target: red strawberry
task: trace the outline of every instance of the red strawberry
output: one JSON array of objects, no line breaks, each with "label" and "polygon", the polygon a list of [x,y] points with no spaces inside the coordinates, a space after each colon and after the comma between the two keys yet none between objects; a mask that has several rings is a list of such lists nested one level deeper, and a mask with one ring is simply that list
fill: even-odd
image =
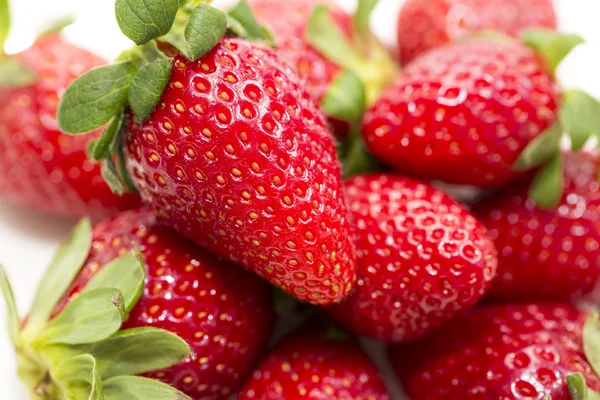
[{"label": "red strawberry", "polygon": [[600,390],[600,381],[586,360],[582,344],[582,329],[586,316],[569,305],[510,305],[476,309],[456,319],[444,328],[416,344],[393,347],[390,352],[391,362],[404,386],[405,391],[412,400],[483,400],[498,399],[507,400],[538,399],[571,400],[565,379],[567,375],[579,372],[583,375],[591,389]]},{"label": "red strawberry", "polygon": [[[355,281],[355,256],[342,194],[340,165],[322,113],[302,86],[300,80],[274,50],[255,42],[237,38],[217,39],[211,49],[192,62],[190,54],[161,59],[147,68],[168,68],[160,71],[165,86],[147,109],[148,117],[136,110],[137,99],[130,93],[129,102],[136,114],[129,117],[130,123],[124,137],[126,162],[133,182],[161,220],[211,252],[248,268],[301,299],[314,303],[327,304],[341,300],[351,289]],[[85,131],[75,121],[78,85],[84,85],[95,76],[91,73],[70,88],[63,103],[65,131]],[[225,17],[217,10],[202,3],[191,13],[211,13],[213,20],[189,20],[205,30],[208,23],[223,22],[217,28],[225,29]],[[147,69],[141,68],[133,78],[132,89],[143,82]],[[111,67],[133,69],[135,65],[122,63]],[[253,25],[250,30],[264,31]],[[112,70],[93,72],[98,75]]]},{"label": "red strawberry", "polygon": [[400,59],[403,64],[410,62],[419,55],[430,49],[441,46],[475,32],[489,30],[500,32],[516,37],[522,30],[530,28],[541,28],[556,29],[557,22],[554,8],[551,0],[407,0],[400,12],[398,19],[398,40]]},{"label": "red strawberry", "polygon": [[304,327],[285,338],[266,356],[240,391],[237,400],[263,399],[261,400],[289,399],[386,400],[390,398],[384,385],[375,367],[361,349],[355,339],[328,338],[326,334],[312,328]]},{"label": "red strawberry", "polygon": [[[188,343],[194,353],[177,364],[160,370],[151,370],[145,375],[173,386],[195,399],[227,399],[247,375],[269,339],[274,317],[270,293],[266,283],[251,274],[208,255],[167,227],[156,224],[156,217],[150,211],[133,211],[120,214],[95,226],[92,235],[91,249],[88,258],[54,310],[52,318],[57,319],[73,300],[80,297],[90,281],[98,277],[111,261],[138,248],[146,265],[146,277],[141,296],[123,323],[121,330],[151,327],[173,332]],[[125,354],[118,357],[120,363],[141,361],[127,359],[128,351],[135,351],[136,347],[123,345]],[[160,352],[164,343],[146,343]],[[59,375],[50,365],[50,374]],[[17,348],[21,357],[28,355]],[[111,272],[118,274],[128,272],[121,270]]]},{"label": "red strawberry", "polygon": [[481,186],[501,186],[520,175],[511,169],[519,155],[530,142],[555,122],[559,97],[557,85],[540,57],[527,47],[516,42],[486,40],[482,39],[448,46],[431,51],[409,65],[393,86],[389,87],[378,102],[365,115],[363,134],[367,146],[375,156],[396,169],[429,179],[437,179],[453,183]]},{"label": "red strawberry", "polygon": [[600,259],[598,253],[600,238],[600,185],[597,179],[600,168],[600,158],[588,153],[565,153],[564,188],[564,193],[559,204],[549,209],[540,208],[533,200],[528,199],[528,184],[520,185],[508,189],[476,206],[475,211],[489,229],[490,237],[494,240],[499,254],[498,275],[491,288],[490,293],[492,297],[509,300],[567,300],[574,297],[592,293],[600,280]]},{"label": "red strawberry", "polygon": [[345,191],[350,211],[358,258],[358,280],[355,290],[345,302],[328,308],[339,322],[354,332],[388,342],[401,342],[415,339],[445,323],[459,311],[473,306],[485,292],[495,274],[497,259],[492,242],[487,238],[485,228],[460,204],[442,192],[426,184],[409,179],[390,175],[358,176],[346,182]]},{"label": "red strawberry", "polygon": [[32,83],[19,87],[0,86],[0,196],[16,204],[48,212],[72,216],[90,215],[100,217],[140,205],[138,197],[130,194],[122,197],[113,194],[100,175],[100,165],[88,160],[86,151],[89,141],[102,133],[98,130],[85,136],[73,137],[64,136],[59,130],[56,116],[59,100],[67,86],[86,71],[103,63],[101,59],[86,51],[67,43],[56,34],[39,39],[32,47],[11,58],[38,75]]}]

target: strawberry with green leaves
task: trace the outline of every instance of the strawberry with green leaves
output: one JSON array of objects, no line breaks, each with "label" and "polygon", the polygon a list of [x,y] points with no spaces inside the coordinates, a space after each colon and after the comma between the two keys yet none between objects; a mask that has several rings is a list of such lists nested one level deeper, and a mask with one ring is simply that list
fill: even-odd
[{"label": "strawberry with green leaves", "polygon": [[56,400],[69,398],[80,399],[183,399],[187,398],[226,399],[246,377],[269,338],[274,317],[270,293],[266,284],[257,277],[208,255],[167,227],[158,225],[152,212],[140,210],[123,213],[98,224],[91,231],[88,221],[81,222],[66,243],[61,247],[41,282],[30,313],[23,322],[19,321],[9,284],[2,270],[0,282],[10,310],[9,328],[19,362],[19,375],[36,399]]},{"label": "strawberry with green leaves", "polygon": [[597,375],[600,371],[600,327],[597,315],[588,316],[569,305],[547,303],[491,306],[475,309],[453,320],[450,324],[415,344],[393,347],[390,351],[390,360],[403,385],[406,394],[413,400],[461,400],[465,399],[482,400],[494,399],[513,400],[533,399],[548,400],[592,400],[600,398],[600,379]]},{"label": "strawberry with green leaves", "polygon": [[[395,169],[423,178],[481,187],[498,187],[522,177],[526,170],[542,166],[537,185],[544,186],[549,175],[556,179],[558,166],[562,163],[559,142],[563,131],[570,135],[573,150],[579,150],[597,128],[599,122],[600,106],[592,97],[578,90],[562,92],[553,75],[560,62],[581,40],[578,36],[560,34],[547,31],[530,31],[522,36],[528,46],[514,39],[481,37],[435,49],[425,54],[406,67],[400,77],[365,115],[363,135],[367,146],[375,156]],[[556,200],[556,194],[551,194],[546,201]]]},{"label": "strawberry with green leaves", "polygon": [[90,139],[100,136],[101,131],[97,130],[89,134],[78,137],[65,137],[59,129],[56,116],[59,100],[68,85],[88,70],[105,63],[99,57],[66,42],[58,32],[48,32],[42,36],[29,48],[20,53],[9,56],[4,53],[4,42],[10,26],[10,17],[7,0],[0,0],[0,197],[18,205],[55,214],[74,216],[90,215],[100,217],[139,205],[138,196],[130,194],[121,198],[113,193],[101,177],[100,166],[88,159],[86,150]]},{"label": "strawberry with green leaves", "polygon": [[[124,33],[140,45],[123,54],[117,64],[92,71],[75,82],[65,93],[59,113],[59,120],[64,131],[72,133],[86,132],[111,119],[109,127],[91,151],[104,160],[110,182],[118,189],[133,185],[162,221],[211,252],[248,268],[302,300],[322,304],[340,301],[351,289],[355,281],[355,256],[342,194],[340,165],[323,115],[292,70],[267,43],[273,40],[255,21],[247,4],[243,0],[226,14],[208,5],[185,2],[178,11],[178,0],[156,1],[157,13],[141,16],[131,12],[132,0],[118,0],[116,8],[117,18]],[[126,164],[129,174],[119,174],[113,159]]]}]

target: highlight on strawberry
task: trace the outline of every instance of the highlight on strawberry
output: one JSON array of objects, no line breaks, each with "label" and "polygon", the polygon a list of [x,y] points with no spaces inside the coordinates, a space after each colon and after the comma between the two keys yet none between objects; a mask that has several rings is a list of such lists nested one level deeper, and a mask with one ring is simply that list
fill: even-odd
[{"label": "highlight on strawberry", "polygon": [[77,135],[109,123],[104,133],[91,148],[92,157],[103,162],[104,177],[115,191],[137,190],[161,220],[209,251],[248,268],[302,300],[318,304],[338,302],[350,292],[356,279],[356,263],[342,191],[340,164],[323,114],[291,67],[269,45],[273,43],[272,35],[256,22],[247,3],[243,0],[226,13],[200,1],[154,0],[144,2],[150,13],[134,13],[140,0],[118,0],[116,4],[117,20],[123,32],[138,45],[122,54],[117,64],[91,70],[67,89],[59,108],[59,121],[62,131]]}]

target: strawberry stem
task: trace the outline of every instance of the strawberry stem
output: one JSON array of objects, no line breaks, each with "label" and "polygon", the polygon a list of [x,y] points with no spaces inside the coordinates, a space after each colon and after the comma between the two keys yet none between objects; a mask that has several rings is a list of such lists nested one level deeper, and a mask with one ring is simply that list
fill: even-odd
[{"label": "strawberry stem", "polygon": [[8,2],[8,0],[0,0],[0,59],[5,55],[5,50],[4,45],[9,33],[11,24],[10,9]]}]

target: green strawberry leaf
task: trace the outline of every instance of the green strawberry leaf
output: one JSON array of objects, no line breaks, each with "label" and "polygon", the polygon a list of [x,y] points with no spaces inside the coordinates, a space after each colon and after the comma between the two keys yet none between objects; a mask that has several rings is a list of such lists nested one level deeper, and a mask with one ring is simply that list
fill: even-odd
[{"label": "green strawberry leaf", "polygon": [[118,332],[114,335],[92,346],[89,352],[95,356],[98,360],[103,378],[107,378],[122,375],[137,375],[151,371],[170,367],[192,354],[191,349],[186,342],[174,334],[165,330],[154,328],[135,328]]},{"label": "green strawberry leaf", "polygon": [[[85,394],[89,393],[88,400],[100,400],[104,399],[104,394],[99,366],[97,360],[90,354],[81,354],[63,361],[53,372],[53,378],[60,382],[66,383],[67,391]],[[81,395],[72,398],[82,398]]]},{"label": "green strawberry leaf", "polygon": [[136,116],[140,121],[144,121],[149,116],[156,106],[160,99],[169,81],[173,64],[173,59],[163,59],[144,66],[136,73],[130,87],[128,97],[131,108]]},{"label": "green strawberry leaf", "polygon": [[127,102],[129,87],[136,71],[134,64],[130,62],[119,63],[93,69],[77,79],[68,87],[61,101],[58,111],[58,120],[61,130],[66,133],[75,134],[89,132],[107,123],[110,119],[119,114]]},{"label": "green strawberry leaf", "polygon": [[176,17],[179,6],[179,0],[116,0],[115,5],[115,12],[118,24],[122,32],[130,39],[138,45],[144,44],[169,32]]},{"label": "green strawberry leaf", "polygon": [[40,334],[35,343],[42,345],[59,344],[66,344],[73,345],[94,343],[104,339],[118,331],[125,318],[124,300],[120,291],[112,288],[100,288],[83,293],[72,300],[67,304],[60,314],[50,321]]},{"label": "green strawberry leaf", "polygon": [[569,90],[564,95],[563,103],[559,111],[559,119],[564,131],[568,133],[571,139],[571,149],[574,151],[580,150],[591,136],[600,134],[600,103],[594,98],[588,94],[580,90]]},{"label": "green strawberry leaf", "polygon": [[337,76],[330,86],[321,103],[322,109],[328,116],[351,123],[356,123],[360,122],[366,107],[366,97],[365,88],[363,83],[359,76],[349,69],[346,69]]},{"label": "green strawberry leaf", "polygon": [[227,27],[227,19],[225,13],[207,4],[201,4],[193,10],[184,31],[184,35],[188,51],[186,54],[190,60],[195,60],[207,53],[222,39],[225,34]]},{"label": "green strawberry leaf", "polygon": [[183,393],[168,385],[148,378],[133,376],[117,376],[104,381],[105,400],[121,400],[125,399],[130,400],[192,400]]},{"label": "green strawberry leaf", "polygon": [[62,18],[52,21],[48,26],[39,36],[40,37],[56,34],[60,33],[62,31],[66,28],[74,23],[73,17],[67,16]]},{"label": "green strawberry leaf", "polygon": [[143,291],[145,276],[146,276],[144,264],[139,254],[130,253],[114,260],[102,267],[100,271],[92,278],[84,288],[83,293],[100,288],[116,288],[122,293],[124,300],[124,308],[126,313],[129,313],[139,299]]},{"label": "green strawberry leaf", "polygon": [[539,208],[546,209],[552,209],[557,206],[561,199],[564,189],[563,160],[562,153],[559,152],[538,172],[531,185],[529,191],[529,197],[534,200]]},{"label": "green strawberry leaf", "polygon": [[7,326],[10,340],[13,345],[15,345],[18,336],[20,324],[20,320],[13,291],[5,270],[0,264],[0,290],[5,300],[7,311]]},{"label": "green strawberry leaf", "polygon": [[124,112],[120,112],[117,116],[113,117],[109,124],[107,125],[99,139],[90,142],[88,153],[91,159],[95,161],[100,161],[109,158],[112,154],[118,142],[125,120],[125,116]]},{"label": "green strawberry leaf", "polygon": [[573,400],[588,400],[588,390],[584,376],[580,373],[572,373],[574,374],[567,375],[566,379],[570,395]]},{"label": "green strawberry leaf", "polygon": [[68,238],[62,243],[41,280],[29,315],[27,319],[26,329],[36,333],[38,329],[46,323],[58,302],[63,296],[73,280],[80,270],[88,256],[92,241],[92,230],[90,220],[84,219],[77,224]]},{"label": "green strawberry leaf", "polygon": [[0,59],[0,86],[13,87],[25,87],[30,85],[36,81],[37,75],[35,72],[24,66],[12,58]]},{"label": "green strawberry leaf", "polygon": [[133,183],[132,179],[126,167],[126,160],[124,152],[124,146],[117,146],[116,149],[115,154],[117,161],[117,166],[121,180],[129,193],[139,194],[137,189]]},{"label": "green strawberry leaf", "polygon": [[542,165],[558,152],[560,151],[560,141],[563,133],[563,129],[561,125],[556,123],[538,136],[532,141],[528,145],[521,153],[512,168],[517,171],[524,171]]},{"label": "green strawberry leaf", "polygon": [[123,195],[125,192],[125,185],[120,177],[113,159],[109,157],[102,164],[101,171],[101,175],[113,193],[119,195]]},{"label": "green strawberry leaf", "polygon": [[4,51],[4,45],[9,33],[11,24],[10,9],[9,5],[8,0],[0,0],[0,58],[4,56],[5,52]]},{"label": "green strawberry leaf", "polygon": [[538,29],[525,31],[521,36],[522,41],[539,54],[544,60],[549,71],[553,74],[564,59],[577,45],[584,43],[583,37],[577,35],[560,33],[552,30]]},{"label": "green strawberry leaf", "polygon": [[600,374],[600,321],[597,313],[592,313],[585,322],[582,333],[583,343],[583,347],[586,358],[590,364],[590,365],[596,374]]},{"label": "green strawberry leaf", "polygon": [[243,32],[239,32],[234,29],[232,29],[238,36],[250,39],[264,41],[273,46],[274,44],[274,39],[272,33],[266,28],[258,23],[251,8],[246,0],[239,0],[234,7],[231,8],[228,12],[228,21],[232,20],[238,23],[243,28]]},{"label": "green strawberry leaf", "polygon": [[[343,178],[348,179],[353,176],[371,172],[378,170],[379,165],[377,161],[368,151],[361,135],[356,132],[352,132],[349,147],[343,158]],[[353,128],[354,131],[357,128]]]},{"label": "green strawberry leaf", "polygon": [[359,0],[358,2],[357,9],[354,16],[354,28],[357,33],[361,34],[366,32],[370,32],[370,21],[371,15],[374,9],[378,5],[379,0]]}]

